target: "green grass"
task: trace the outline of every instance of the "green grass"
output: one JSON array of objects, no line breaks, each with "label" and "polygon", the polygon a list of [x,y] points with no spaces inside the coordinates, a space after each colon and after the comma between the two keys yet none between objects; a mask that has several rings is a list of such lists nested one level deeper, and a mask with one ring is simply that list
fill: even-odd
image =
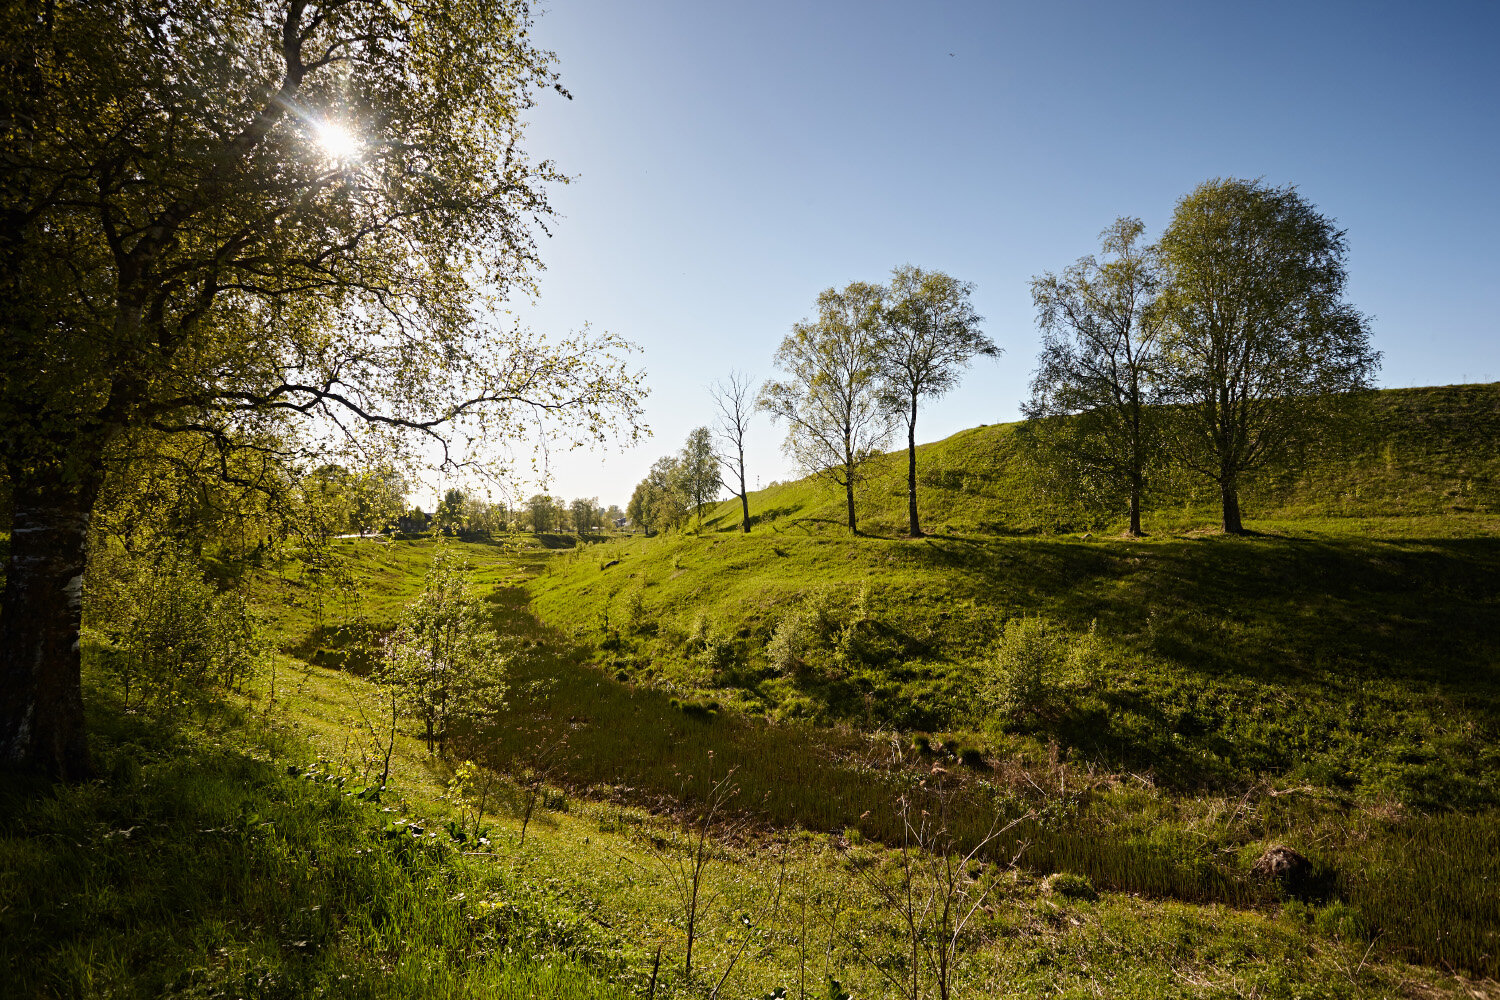
[{"label": "green grass", "polygon": [[[667,874],[682,842],[675,821],[614,803],[560,800],[533,823],[527,848],[519,848],[513,804],[505,802],[489,820],[492,845],[468,858],[440,832],[442,771],[406,738],[388,804],[424,834],[387,834],[390,814],[352,794],[358,761],[311,756],[359,737],[356,729],[336,721],[362,693],[364,682],[314,667],[304,687],[264,721],[217,707],[169,726],[135,717],[110,718],[107,693],[97,690],[95,752],[106,776],[98,782],[48,793],[8,785],[0,841],[4,933],[0,937],[0,984],[8,997],[402,996],[603,997],[643,996],[658,944],[662,949],[658,997],[704,997],[725,972],[727,996],[762,996],[775,985],[816,997],[828,972],[861,997],[892,996],[879,967],[900,971],[904,945],[896,917],[871,890],[871,872],[894,873],[894,854],[838,836],[783,835],[747,828],[713,844],[695,979],[682,978],[683,913]],[[955,984],[960,997],[1090,995],[1105,983],[1114,996],[1190,997],[1241,990],[1302,997],[1467,996],[1477,984],[1370,957],[1328,907],[1251,911],[1153,901],[1106,892],[1093,901],[1049,892],[1044,881],[997,866],[982,876],[991,902],[968,930]],[[730,967],[745,929],[740,914],[750,917],[754,946]]]},{"label": "green grass", "polygon": [[[642,996],[660,945],[658,997],[705,997],[726,972],[724,996],[758,997],[781,985],[793,996],[820,996],[825,973],[837,976],[857,997],[893,996],[886,974],[902,974],[906,945],[896,916],[873,890],[874,879],[895,877],[898,856],[848,829],[829,834],[738,822],[733,816],[756,812],[753,758],[739,761],[737,806],[712,846],[693,980],[682,977],[684,912],[669,875],[708,762],[679,746],[670,796],[638,795],[653,811],[632,806],[618,784],[581,798],[551,786],[524,848],[519,845],[519,788],[506,782],[486,822],[489,843],[468,856],[441,831],[451,808],[450,762],[426,754],[411,727],[399,737],[392,785],[379,805],[361,799],[373,763],[360,713],[381,700],[371,683],[351,674],[286,661],[272,707],[264,674],[243,701],[178,710],[173,723],[119,713],[106,680],[89,669],[99,782],[37,794],[37,788],[5,786],[0,836],[0,979],[6,996]],[[958,997],[1078,995],[1189,997],[1243,993],[1307,997],[1466,996],[1485,985],[1413,967],[1368,949],[1367,932],[1336,906],[1229,908],[1103,892],[1095,900],[1049,891],[1041,869],[998,864],[976,875],[991,895],[966,934],[954,982]],[[517,672],[518,684],[553,673],[558,683],[514,707],[518,721],[545,702],[557,713],[589,703],[566,689],[597,675],[530,621],[513,585],[500,590],[499,617],[540,644]],[[771,740],[806,737],[798,746],[852,780],[871,769],[857,760],[838,761],[818,731],[793,726],[760,733]],[[531,736],[598,729],[575,715],[532,718]],[[722,730],[732,715],[695,719],[704,733]],[[495,562],[488,572],[526,575],[525,564]],[[363,593],[373,608],[389,596],[373,585]],[[1069,795],[1052,786],[1037,802],[1064,802]],[[423,834],[387,832],[393,817]],[[355,574],[372,552],[348,552]],[[731,750],[707,739],[721,764]]]},{"label": "green grass", "polygon": [[[1260,487],[1256,537],[1237,539],[1199,530],[1215,513],[1185,502],[1149,540],[1055,536],[1015,515],[1031,501],[1009,427],[975,429],[926,448],[929,539],[890,537],[903,522],[900,491],[868,490],[864,518],[872,533],[853,539],[835,525],[836,500],[811,481],[778,485],[751,497],[757,531],[740,536],[729,504],[709,520],[705,533],[630,540],[555,558],[530,588],[536,610],[550,626],[586,645],[602,673],[563,685],[562,706],[586,703],[587,756],[630,774],[624,781],[665,788],[659,761],[718,747],[747,764],[766,817],[818,829],[847,824],[889,841],[879,818],[894,776],[869,763],[875,733],[937,731],[948,747],[976,746],[994,770],[967,773],[977,830],[990,810],[1042,806],[1053,813],[1025,833],[1025,866],[1086,872],[1102,885],[1194,900],[1254,901],[1265,892],[1246,876],[1256,853],[1275,842],[1292,842],[1330,869],[1326,892],[1349,903],[1385,948],[1495,972],[1500,794],[1500,523],[1491,510],[1499,387],[1483,386],[1374,394],[1372,429],[1338,460],[1325,456],[1299,476]],[[1006,711],[985,695],[996,680],[992,652],[1008,620],[1040,616],[1064,653],[1094,628],[1099,662],[1086,672],[1059,655],[1030,704]],[[778,625],[813,603],[834,619],[832,635],[785,670],[766,651]],[[1026,789],[1051,769],[1089,791],[1047,798]],[[676,704],[726,706],[720,717],[684,716]],[[1434,865],[1403,855],[1403,843],[1423,844]],[[796,727],[799,718],[837,728]],[[606,780],[584,766],[581,781]]]},{"label": "green grass", "polygon": [[[1325,892],[1351,909],[1361,951],[1376,940],[1375,955],[1446,960],[1468,968],[1485,969],[1498,917],[1484,892],[1499,874],[1486,840],[1498,826],[1493,812],[1454,817],[1433,825],[1424,817],[1367,808],[1358,797],[1336,788],[1288,791],[1288,781],[1189,796],[1143,786],[1137,779],[1024,749],[992,771],[969,772],[956,762],[940,759],[963,794],[951,817],[956,831],[971,838],[981,834],[995,814],[1037,813],[1002,842],[995,855],[1008,860],[1025,840],[1020,867],[1038,877],[1058,870],[1085,873],[1103,887],[1202,902],[1225,900],[1264,906],[1278,894],[1247,874],[1256,856],[1271,844],[1293,842],[1335,873]],[[551,767],[552,779],[603,802],[691,806],[702,790],[684,776],[701,773],[710,755],[737,766],[738,808],[777,829],[857,831],[870,840],[899,841],[895,796],[932,764],[886,734],[873,738],[853,729],[766,722],[731,711],[686,711],[672,687],[620,681],[596,666],[599,658],[534,620],[521,584],[544,563],[531,556],[492,594],[498,628],[526,639],[530,653],[512,663],[515,693],[500,726],[471,740],[468,751],[503,768]],[[1428,842],[1429,871],[1395,861],[1404,842]],[[592,550],[576,557],[577,572],[607,573],[599,568],[617,553]],[[1422,887],[1434,864],[1443,868],[1443,891]],[[1415,892],[1428,902],[1416,907],[1402,902]],[[1406,874],[1374,878],[1371,871]]]},{"label": "green grass", "polygon": [[[1158,537],[1143,542],[945,537],[917,541],[785,534],[635,540],[557,567],[533,586],[538,612],[558,627],[599,644],[606,611],[623,631],[599,648],[599,661],[631,681],[786,718],[801,716],[910,730],[987,729],[1002,743],[1055,741],[1076,758],[1113,770],[1151,771],[1157,781],[1181,790],[1223,789],[1263,776],[1314,782],[1418,805],[1478,808],[1500,803],[1497,600],[1500,589],[1500,538],[1476,523],[1469,538],[1381,539],[1280,527],[1281,535],[1252,539]],[[1094,626],[1105,648],[1106,669],[1092,680],[1058,670],[1046,703],[1024,718],[997,721],[978,698],[1005,620],[1040,615],[1074,637]],[[820,591],[846,616],[862,593],[874,636],[860,659],[820,650],[805,668],[779,675],[764,653],[776,625]],[[732,665],[715,671],[683,650],[700,615],[710,632],[736,645]],[[632,632],[624,621],[630,603],[638,602],[642,620]],[[596,558],[620,563],[600,571]]]},{"label": "green grass", "polygon": [[470,863],[442,838],[387,833],[392,812],[287,761],[306,761],[307,749],[294,739],[278,738],[237,710],[212,709],[206,724],[183,719],[175,726],[115,714],[103,703],[97,709],[94,749],[103,780],[45,791],[7,781],[0,791],[0,992],[7,997],[407,997],[416,996],[629,997],[618,947],[563,905],[496,866]]},{"label": "green grass", "polygon": [[[1250,493],[1251,539],[1218,537],[1213,509],[1185,490],[1147,518],[1148,540],[1078,537],[1075,513],[1038,498],[1009,426],[972,429],[923,450],[927,539],[907,540],[895,465],[866,493],[863,538],[839,530],[837,501],[810,483],[781,484],[752,497],[756,533],[742,538],[728,504],[698,534],[570,547],[551,537],[460,543],[511,647],[509,704],[494,728],[464,734],[450,757],[430,756],[404,721],[383,801],[365,801],[380,755],[369,723],[383,705],[366,650],[418,592],[435,543],[344,541],[316,565],[295,551],[243,570],[279,651],[246,693],[160,719],[122,712],[93,655],[87,663],[101,781],[65,789],[0,786],[0,994],[22,996],[642,996],[660,946],[658,997],[707,996],[727,969],[723,996],[818,995],[829,973],[860,997],[890,996],[909,953],[895,913],[875,887],[899,871],[903,796],[947,818],[960,843],[975,843],[997,818],[1018,820],[970,876],[991,895],[965,936],[955,995],[1373,997],[1499,994],[1500,952],[1500,635],[1500,520],[1494,511],[1499,388],[1487,386],[1374,394],[1371,429],[1351,447]],[[670,876],[708,781],[732,766],[737,795],[713,842],[693,980],[682,975],[686,917]],[[443,833],[456,814],[453,766],[465,757],[502,771],[481,845]],[[1028,620],[1051,659],[1024,691],[1000,676],[994,651],[1015,620]],[[1275,844],[1296,847],[1315,868],[1295,893],[1254,876],[1255,859]],[[767,655],[777,625],[802,614],[809,639],[789,662]],[[541,772],[541,793],[521,844],[528,778]]]}]

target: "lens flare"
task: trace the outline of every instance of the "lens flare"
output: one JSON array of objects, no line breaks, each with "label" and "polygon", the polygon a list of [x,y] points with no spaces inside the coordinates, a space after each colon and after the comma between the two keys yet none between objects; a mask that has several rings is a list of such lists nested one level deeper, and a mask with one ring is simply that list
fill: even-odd
[{"label": "lens flare", "polygon": [[362,151],[362,145],[358,137],[346,127],[334,122],[322,122],[315,127],[317,142],[327,156],[334,161],[345,162],[358,159]]}]

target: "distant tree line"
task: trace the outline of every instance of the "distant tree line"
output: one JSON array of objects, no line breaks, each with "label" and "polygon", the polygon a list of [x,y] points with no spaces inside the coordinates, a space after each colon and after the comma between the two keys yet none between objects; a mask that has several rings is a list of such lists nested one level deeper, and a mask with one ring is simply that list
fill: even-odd
[{"label": "distant tree line", "polygon": [[[1052,488],[1128,517],[1128,532],[1138,536],[1153,482],[1166,472],[1207,482],[1219,494],[1224,532],[1243,533],[1240,490],[1259,471],[1280,466],[1350,415],[1354,394],[1370,385],[1380,357],[1369,345],[1368,322],[1344,297],[1346,236],[1291,187],[1275,188],[1256,181],[1218,179],[1204,183],[1180,200],[1161,240],[1147,244],[1140,219],[1119,218],[1101,234],[1101,256],[1085,256],[1060,273],[1044,272],[1030,284],[1044,343],[1024,406],[1029,454]],[[659,460],[636,489],[628,513],[649,531],[678,528],[727,487],[741,499],[741,530],[751,530],[743,450],[750,416],[759,409],[787,426],[785,448],[805,473],[823,478],[842,491],[847,525],[858,532],[856,494],[870,463],[897,429],[906,430],[908,535],[920,537],[916,433],[921,404],[953,389],[974,358],[1000,355],[971,303],[974,286],[938,271],[898,266],[886,285],[858,281],[820,293],[815,318],[796,323],[774,356],[779,373],[751,397],[749,379],[737,371],[710,389],[718,416],[717,429],[695,428],[681,454]]]},{"label": "distant tree line", "polygon": [[737,371],[710,389],[718,417],[716,433],[705,426],[693,430],[681,454],[660,460],[636,489],[629,512],[633,520],[655,531],[684,524],[691,509],[701,525],[702,508],[727,487],[741,499],[741,530],[751,530],[743,450],[751,416],[759,409],[788,424],[786,448],[806,472],[829,480],[845,492],[847,525],[858,531],[855,492],[867,464],[899,424],[907,428],[909,534],[921,536],[917,497],[916,425],[921,401],[949,391],[975,356],[997,357],[1001,351],[980,329],[981,320],[969,302],[974,286],[940,272],[908,266],[894,269],[889,286],[858,282],[819,294],[817,319],[797,323],[776,352],[776,363],[785,376],[766,382],[752,398],[750,379]]},{"label": "distant tree line", "polygon": [[[487,536],[515,531],[528,531],[538,533],[575,533],[583,535],[604,531],[626,516],[617,505],[602,506],[597,497],[576,498],[570,502],[544,493],[535,494],[516,505],[482,500],[454,487],[446,491],[443,499],[429,519],[432,530],[441,535]],[[418,510],[413,513],[419,517],[428,517]]]}]

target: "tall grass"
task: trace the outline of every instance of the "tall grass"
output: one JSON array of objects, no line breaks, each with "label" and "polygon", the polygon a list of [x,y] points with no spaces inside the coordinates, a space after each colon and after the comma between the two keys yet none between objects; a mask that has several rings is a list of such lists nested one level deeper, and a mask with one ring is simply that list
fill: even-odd
[{"label": "tall grass", "polygon": [[285,763],[266,759],[277,744],[243,745],[229,730],[205,731],[190,723],[176,730],[120,715],[95,738],[95,752],[106,780],[43,790],[6,781],[0,792],[0,996],[157,997],[167,996],[352,997],[471,996],[582,998],[632,996],[621,976],[618,943],[497,867],[470,864],[437,839],[385,832],[389,814],[330,785],[290,774]]},{"label": "tall grass", "polygon": [[1352,849],[1341,867],[1343,894],[1362,916],[1366,930],[1386,947],[1411,959],[1476,971],[1492,978],[1500,977],[1500,810],[1472,815],[1449,813],[1416,816],[1382,826],[1367,842]]}]

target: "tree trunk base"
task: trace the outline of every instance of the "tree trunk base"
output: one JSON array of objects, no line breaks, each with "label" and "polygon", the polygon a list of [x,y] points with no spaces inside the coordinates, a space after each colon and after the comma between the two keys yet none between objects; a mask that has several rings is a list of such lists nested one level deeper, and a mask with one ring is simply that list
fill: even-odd
[{"label": "tree trunk base", "polygon": [[15,507],[3,610],[0,617],[0,765],[10,770],[66,781],[84,780],[94,775],[87,746],[81,685],[80,625],[89,515],[70,504],[44,504],[21,494]]}]

